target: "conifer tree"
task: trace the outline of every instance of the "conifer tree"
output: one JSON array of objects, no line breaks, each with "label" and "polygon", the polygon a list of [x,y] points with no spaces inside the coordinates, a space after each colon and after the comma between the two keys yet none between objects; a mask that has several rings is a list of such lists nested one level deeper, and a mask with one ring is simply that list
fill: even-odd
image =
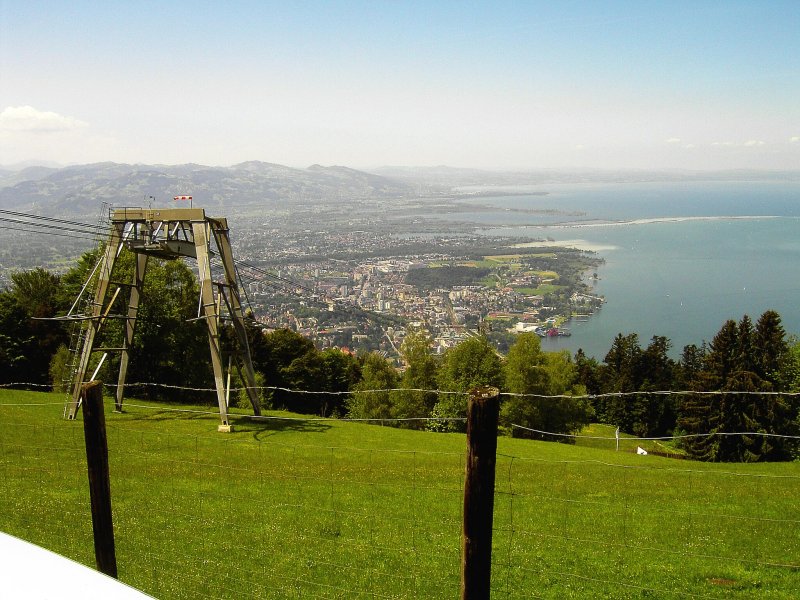
[{"label": "conifer tree", "polygon": [[776,311],[768,310],[763,313],[757,322],[754,334],[754,370],[761,378],[771,382],[777,390],[785,389],[787,382],[782,375],[787,366],[787,360],[789,349],[785,331],[782,325],[780,316]]},{"label": "conifer tree", "polygon": [[785,398],[770,392],[780,391],[782,367],[785,363],[788,350],[779,316],[771,310],[763,314],[755,328],[746,314],[738,324],[731,320],[725,323],[712,341],[701,372],[694,376],[702,390],[722,392],[718,395],[688,396],[682,403],[679,427],[688,433],[700,436],[686,441],[685,446],[692,456],[703,460],[724,461],[747,461],[786,460],[794,450],[791,441],[779,436],[794,435],[797,429],[797,422]]},{"label": "conifer tree", "polygon": [[755,373],[756,370],[754,344],[755,340],[755,333],[751,319],[748,315],[744,315],[740,320],[737,329],[737,348],[736,363],[734,371],[748,372]]},{"label": "conifer tree", "polygon": [[650,345],[638,356],[638,363],[635,368],[638,382],[638,391],[644,392],[631,398],[629,409],[631,413],[632,433],[642,436],[658,436],[665,435],[674,429],[676,416],[676,406],[672,396],[659,394],[648,394],[647,392],[668,390],[672,387],[675,368],[675,363],[668,355],[671,344],[670,340],[663,336],[653,336]]},{"label": "conifer tree", "polygon": [[[717,398],[693,393],[686,393],[680,397],[678,411],[676,433],[696,435],[711,431],[711,416],[719,409],[716,405]],[[705,343],[699,347],[693,344],[685,346],[678,368],[677,385],[683,391],[705,391],[711,389],[708,374],[704,369],[708,351]],[[680,444],[696,459],[709,461],[713,459],[715,453],[713,439],[706,437],[694,437],[683,439]]]},{"label": "conifer tree", "polygon": [[601,392],[600,370],[600,366],[595,358],[587,356],[583,350],[579,348],[575,355],[575,363],[578,376],[578,381],[585,387],[588,394],[597,394]]},{"label": "conifer tree", "polygon": [[691,344],[684,347],[680,360],[676,366],[674,383],[677,388],[681,390],[696,390],[700,389],[701,382],[704,363],[707,353],[707,348],[705,342],[700,346]]},{"label": "conifer tree", "polygon": [[[690,394],[682,398],[677,428],[690,436],[683,441],[682,445],[692,457],[700,460],[713,461],[719,460],[721,436],[710,436],[725,429],[725,415],[730,409],[730,403],[725,396],[713,395]],[[698,371],[696,361],[698,357],[694,349],[684,353],[686,368],[694,371],[691,389],[699,391],[718,391],[724,386],[732,373],[736,371],[739,353],[739,333],[737,323],[732,320],[727,320],[712,340],[704,357],[702,369]]]},{"label": "conifer tree", "polygon": [[[627,392],[637,391],[640,379],[640,360],[642,351],[638,340],[638,336],[634,333],[625,336],[620,333],[615,338],[609,351],[604,358],[604,364],[601,370],[602,392],[606,393]],[[624,431],[633,433],[634,414],[629,409],[629,399],[626,395],[602,399],[595,408],[596,412],[604,415],[606,423],[618,426]]]},{"label": "conifer tree", "polygon": [[704,372],[708,375],[709,383],[713,389],[719,389],[724,386],[731,374],[736,371],[739,363],[739,348],[740,348],[738,327],[735,321],[727,320],[712,340],[709,346],[709,351],[706,357]]}]

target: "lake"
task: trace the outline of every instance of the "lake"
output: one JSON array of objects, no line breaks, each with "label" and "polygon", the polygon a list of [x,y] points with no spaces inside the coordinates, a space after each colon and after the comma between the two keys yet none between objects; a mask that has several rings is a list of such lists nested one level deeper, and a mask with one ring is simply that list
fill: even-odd
[{"label": "lake", "polygon": [[[484,234],[546,238],[595,251],[607,261],[598,270],[599,280],[594,285],[596,292],[606,297],[606,305],[586,322],[571,322],[572,337],[542,340],[545,350],[565,348],[574,351],[580,348],[602,361],[616,333],[637,333],[644,347],[653,335],[666,335],[673,343],[672,355],[678,357],[684,345],[711,340],[726,319],[749,315],[754,321],[767,309],[779,311],[788,334],[800,333],[800,182],[691,182],[560,185],[530,187],[530,192],[549,192],[545,195],[525,195],[525,187],[481,189],[496,195],[472,198],[469,202],[493,209],[470,212],[470,220],[485,225]],[[559,215],[524,212],[550,209],[559,210]],[[512,214],[515,226],[508,226]]]}]

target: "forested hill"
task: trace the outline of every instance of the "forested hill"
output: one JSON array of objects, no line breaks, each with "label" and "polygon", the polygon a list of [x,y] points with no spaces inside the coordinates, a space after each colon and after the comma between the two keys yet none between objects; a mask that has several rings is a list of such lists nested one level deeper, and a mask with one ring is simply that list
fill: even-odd
[{"label": "forested hill", "polygon": [[257,206],[266,208],[311,202],[341,202],[342,197],[354,202],[362,198],[394,198],[409,197],[418,193],[418,188],[394,179],[343,167],[314,165],[306,169],[298,169],[264,162],[252,161],[226,167],[217,167],[192,164],[170,166],[158,165],[132,165],[107,162],[58,168],[33,167],[16,172],[0,172],[0,209],[51,211],[63,214],[95,214],[102,201],[120,206],[147,203],[150,195],[163,203],[176,195],[191,194],[204,207],[212,209]]}]

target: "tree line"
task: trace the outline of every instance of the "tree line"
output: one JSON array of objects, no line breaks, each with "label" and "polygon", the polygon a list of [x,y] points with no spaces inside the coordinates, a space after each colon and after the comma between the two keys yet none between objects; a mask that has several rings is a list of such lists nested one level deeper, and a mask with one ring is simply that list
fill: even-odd
[{"label": "tree line", "polygon": [[[669,358],[670,340],[656,335],[645,349],[641,347],[635,334],[617,336],[601,364],[578,351],[575,358],[588,392],[594,394],[622,392],[628,395],[601,397],[594,402],[597,420],[617,424],[624,431],[643,437],[672,435],[682,438],[680,444],[693,458],[717,461],[785,460],[798,457],[798,443],[790,437],[800,435],[800,420],[797,397],[790,395],[800,392],[800,342],[795,338],[788,338],[777,312],[768,309],[755,323],[746,314],[738,321],[728,319],[709,343],[686,345],[678,361]],[[696,392],[677,395],[661,395],[652,392],[670,390]],[[746,435],[728,435],[740,432]]]},{"label": "tree line", "polygon": [[[748,316],[726,322],[710,342],[686,346],[677,360],[670,357],[670,339],[657,335],[643,348],[636,334],[617,334],[602,362],[580,351],[543,352],[537,336],[528,333],[517,336],[504,357],[485,336],[470,337],[438,356],[431,353],[432,340],[425,330],[409,330],[400,348],[400,368],[376,352],[354,355],[338,349],[319,350],[310,340],[289,329],[263,332],[254,321],[248,327],[253,362],[265,406],[308,414],[357,418],[403,427],[441,431],[463,431],[468,390],[480,386],[494,386],[502,391],[501,426],[505,434],[544,440],[570,440],[554,434],[574,434],[594,420],[617,426],[624,432],[641,437],[674,437],[691,458],[714,461],[788,460],[797,457],[800,422],[796,393],[800,391],[800,341],[787,336],[777,312],[767,310],[754,324]],[[13,273],[10,287],[0,292],[0,382],[62,386],[68,380],[69,336],[64,323],[37,319],[67,313],[100,254],[97,249],[84,255],[72,269],[60,276],[41,269]],[[193,273],[183,262],[150,260],[127,380],[203,388],[212,380],[205,324],[196,320],[198,285]],[[130,394],[181,402],[197,402],[196,392],[155,386],[129,390]],[[107,321],[97,342],[108,347],[120,346],[123,321]],[[124,252],[115,279],[129,282],[134,263]],[[98,377],[113,380],[118,364],[110,357]],[[124,312],[124,292],[117,307],[112,312]],[[223,348],[230,341],[223,329]]]}]

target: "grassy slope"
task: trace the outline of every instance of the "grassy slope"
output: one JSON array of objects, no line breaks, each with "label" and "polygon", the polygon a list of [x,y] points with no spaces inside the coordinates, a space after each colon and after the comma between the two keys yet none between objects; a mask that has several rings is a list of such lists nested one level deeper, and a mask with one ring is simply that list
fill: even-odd
[{"label": "grassy slope", "polygon": [[[216,434],[217,418],[209,414],[168,412],[157,406],[130,400],[125,414],[107,413],[118,563],[121,579],[159,597],[289,597],[458,597],[464,436],[454,434],[431,434],[344,422],[238,420],[235,434]],[[800,582],[800,570],[775,565],[800,565],[800,464],[744,465],[708,465],[587,447],[499,439],[494,545],[493,598],[639,598],[643,597],[792,598]],[[0,529],[93,565],[81,424],[61,421],[63,395],[0,391]]]}]

